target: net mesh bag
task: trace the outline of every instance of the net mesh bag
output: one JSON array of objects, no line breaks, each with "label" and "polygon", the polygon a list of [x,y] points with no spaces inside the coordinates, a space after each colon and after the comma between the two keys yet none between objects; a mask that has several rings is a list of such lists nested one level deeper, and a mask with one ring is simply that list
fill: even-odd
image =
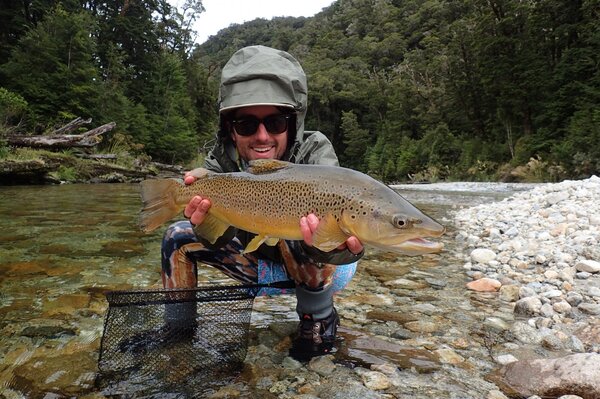
[{"label": "net mesh bag", "polygon": [[224,286],[208,286],[191,289],[175,289],[132,291],[113,291],[106,294],[109,306],[105,321],[98,364],[100,372],[97,383],[105,395],[133,395],[137,397],[150,397],[154,394],[164,397],[202,397],[218,380],[221,384],[242,368],[246,354],[253,301],[260,288],[266,285],[228,285]]}]

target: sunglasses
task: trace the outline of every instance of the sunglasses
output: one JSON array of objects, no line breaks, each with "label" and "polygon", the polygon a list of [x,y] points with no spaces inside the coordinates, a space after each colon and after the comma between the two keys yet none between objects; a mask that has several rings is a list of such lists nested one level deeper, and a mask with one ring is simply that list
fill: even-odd
[{"label": "sunglasses", "polygon": [[281,134],[288,130],[288,122],[291,116],[287,114],[277,114],[268,116],[262,119],[252,116],[248,116],[235,120],[231,121],[234,131],[241,136],[250,136],[256,133],[260,125],[262,123],[269,134]]}]

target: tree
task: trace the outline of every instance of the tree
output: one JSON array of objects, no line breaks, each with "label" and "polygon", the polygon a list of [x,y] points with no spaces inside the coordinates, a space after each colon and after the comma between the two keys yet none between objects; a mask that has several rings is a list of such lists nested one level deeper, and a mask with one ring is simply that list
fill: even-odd
[{"label": "tree", "polygon": [[342,112],[341,125],[341,130],[344,134],[344,143],[346,146],[344,153],[345,164],[349,167],[363,171],[365,170],[365,159],[366,151],[370,143],[370,135],[368,130],[360,128],[356,115],[351,111],[346,112]]},{"label": "tree", "polygon": [[69,119],[74,116],[97,117],[96,106],[98,102],[98,77],[94,60],[94,52],[95,48],[92,34],[95,25],[93,20],[86,12],[68,13],[62,7],[58,6],[32,29],[20,39],[18,45],[13,50],[7,63],[1,66],[1,72],[6,77],[7,87],[23,96],[29,104],[34,120],[38,120],[38,128],[43,129],[51,125],[53,121],[60,117]]}]

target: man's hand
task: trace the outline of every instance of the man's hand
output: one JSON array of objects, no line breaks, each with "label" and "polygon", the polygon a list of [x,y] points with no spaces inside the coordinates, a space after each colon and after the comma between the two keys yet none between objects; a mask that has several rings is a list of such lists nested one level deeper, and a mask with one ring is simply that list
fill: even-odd
[{"label": "man's hand", "polygon": [[[300,219],[300,229],[302,233],[304,241],[307,245],[312,246],[313,244],[313,235],[317,228],[320,222],[317,216],[313,214],[309,214],[309,215]],[[350,236],[347,241],[341,244],[337,249],[348,249],[352,253],[356,255],[362,252],[364,248],[363,244],[359,240],[356,236]]]},{"label": "man's hand", "polygon": [[[188,218],[193,225],[198,225],[204,222],[211,204],[210,200],[206,198],[199,196],[194,196],[186,206],[183,213],[186,218]],[[189,185],[196,181],[198,177],[198,172],[202,169],[195,169],[185,173],[184,178],[184,184]]]},{"label": "man's hand", "polygon": [[186,185],[190,185],[194,183],[197,179],[201,177],[205,174],[206,170],[202,168],[197,168],[192,170],[185,173],[184,176],[184,182]]},{"label": "man's hand", "polygon": [[204,222],[211,204],[210,200],[199,196],[194,196],[186,206],[183,213],[186,218],[188,218],[193,225],[198,225]]}]

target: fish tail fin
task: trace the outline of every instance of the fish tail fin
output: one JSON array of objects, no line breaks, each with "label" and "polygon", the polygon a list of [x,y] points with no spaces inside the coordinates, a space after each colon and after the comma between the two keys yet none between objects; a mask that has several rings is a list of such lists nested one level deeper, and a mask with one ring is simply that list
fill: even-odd
[{"label": "fish tail fin", "polygon": [[177,188],[182,184],[173,179],[150,179],[141,182],[141,194],[143,205],[140,216],[140,228],[145,232],[151,232],[164,223],[176,216],[181,210],[182,206],[177,204],[176,198],[177,194]]}]

